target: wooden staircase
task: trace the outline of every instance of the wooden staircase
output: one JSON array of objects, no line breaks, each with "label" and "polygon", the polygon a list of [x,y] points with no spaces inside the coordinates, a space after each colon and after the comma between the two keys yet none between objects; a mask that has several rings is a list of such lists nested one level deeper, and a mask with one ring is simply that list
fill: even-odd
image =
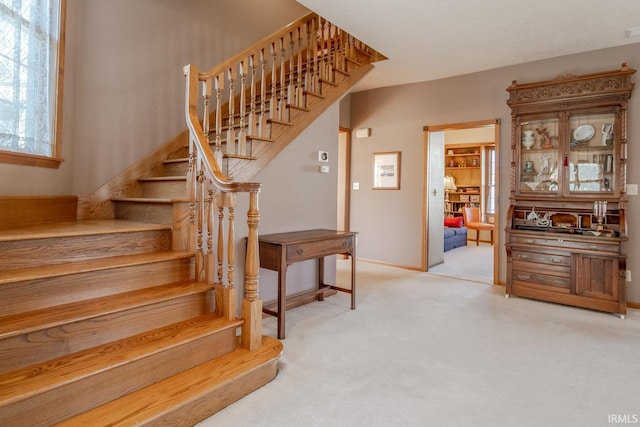
[{"label": "wooden staircase", "polygon": [[[204,74],[192,66],[185,68],[187,80],[187,130],[89,196],[0,197],[0,313],[0,426],[193,425],[274,379],[283,344],[261,333],[261,302],[258,297],[257,200],[260,184],[248,182],[279,152],[371,69],[371,62],[382,57],[317,15],[310,14]],[[246,218],[249,229],[241,310],[236,310],[234,277],[235,237],[234,232],[235,198],[249,194],[249,211]],[[205,114],[197,120],[194,97],[201,86]],[[272,46],[271,63],[267,63],[263,52]],[[246,78],[262,70],[262,80]],[[284,50],[286,36],[293,48]],[[222,101],[225,84],[229,100]],[[242,83],[233,88],[237,75]]]}]

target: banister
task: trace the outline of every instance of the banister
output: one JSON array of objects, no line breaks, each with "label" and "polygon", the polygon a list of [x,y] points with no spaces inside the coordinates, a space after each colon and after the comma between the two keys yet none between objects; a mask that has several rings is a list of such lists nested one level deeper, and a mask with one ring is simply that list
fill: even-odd
[{"label": "banister", "polygon": [[243,322],[241,343],[244,349],[253,350],[261,346],[262,301],[259,297],[258,200],[261,184],[231,178],[242,166],[231,166],[231,161],[253,161],[268,153],[278,136],[273,134],[273,126],[292,127],[298,114],[308,114],[313,103],[324,97],[325,88],[335,87],[353,71],[365,63],[373,62],[384,57],[317,14],[309,13],[206,71],[201,71],[192,63],[183,68],[186,81],[185,117],[189,133],[189,171],[187,183],[190,200],[190,222],[193,226],[189,241],[195,253],[195,278],[215,285],[215,314],[230,319],[236,316],[234,274],[235,270],[235,206],[237,193],[249,194],[249,210],[246,217],[248,227],[242,312]]}]

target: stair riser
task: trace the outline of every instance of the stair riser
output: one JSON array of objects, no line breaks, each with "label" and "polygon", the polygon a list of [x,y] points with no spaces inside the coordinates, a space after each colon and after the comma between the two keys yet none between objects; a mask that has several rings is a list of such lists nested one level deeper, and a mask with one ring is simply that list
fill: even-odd
[{"label": "stair riser", "polygon": [[13,426],[13,425],[48,426],[59,422],[112,400],[189,369],[234,350],[235,346],[235,329],[229,328],[218,332],[167,350],[102,371],[35,396],[14,403],[0,409],[0,425]]},{"label": "stair riser", "polygon": [[204,314],[209,311],[208,294],[196,294],[126,310],[116,313],[92,318],[37,331],[14,336],[0,341],[0,372],[5,372],[82,350],[181,321]]},{"label": "stair riser", "polygon": [[197,399],[182,403],[182,405],[174,407],[170,412],[159,413],[156,418],[139,424],[141,426],[155,426],[159,427],[170,426],[182,426],[193,425],[209,417],[273,380],[277,374],[277,358],[250,371],[243,372],[233,379],[217,388],[208,390]]},{"label": "stair riser", "polygon": [[171,249],[171,230],[156,230],[125,233],[119,233],[38,239],[16,241],[0,242],[0,269],[9,269],[38,266],[46,264],[55,264],[92,259],[157,251]]},{"label": "stair riser", "polygon": [[188,161],[178,162],[165,163],[162,171],[159,176],[183,176],[187,174],[189,166]]},{"label": "stair riser", "polygon": [[156,224],[164,224],[169,225],[173,224],[173,204],[167,203],[150,203],[126,201],[115,201],[115,219],[124,219]]},{"label": "stair riser", "polygon": [[0,312],[4,316],[65,304],[97,298],[145,288],[152,286],[158,286],[191,279],[193,275],[193,263],[191,258],[186,258],[149,264],[121,267],[109,269],[13,283],[0,286]]},{"label": "stair riser", "polygon": [[187,189],[185,180],[177,180],[175,181],[145,181],[141,182],[142,193],[142,197],[157,198],[186,198]]}]

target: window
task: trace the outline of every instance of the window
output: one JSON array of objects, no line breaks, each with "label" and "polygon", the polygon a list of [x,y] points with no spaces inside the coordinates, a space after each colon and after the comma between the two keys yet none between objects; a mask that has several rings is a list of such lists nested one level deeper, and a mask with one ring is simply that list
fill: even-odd
[{"label": "window", "polygon": [[0,162],[52,167],[58,167],[61,160],[61,149],[59,140],[61,115],[59,110],[62,87],[60,73],[64,50],[63,33],[65,0],[0,0]]},{"label": "window", "polygon": [[496,155],[494,146],[486,149],[486,193],[485,191],[486,197],[485,203],[486,209],[486,214],[491,215],[495,215],[496,211]]}]

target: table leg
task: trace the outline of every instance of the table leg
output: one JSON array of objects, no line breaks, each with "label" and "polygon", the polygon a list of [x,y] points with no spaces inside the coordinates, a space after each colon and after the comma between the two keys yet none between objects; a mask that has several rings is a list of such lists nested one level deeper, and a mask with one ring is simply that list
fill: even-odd
[{"label": "table leg", "polygon": [[355,247],[350,255],[351,255],[351,308],[353,311],[356,307],[356,266]]},{"label": "table leg", "polygon": [[[324,283],[324,257],[320,257],[319,259],[318,257],[318,280],[317,289],[319,290],[323,287]],[[324,301],[324,293],[318,293],[317,298],[318,301]]]},{"label": "table leg", "polygon": [[285,339],[286,296],[286,280],[287,264],[283,263],[280,268],[278,274],[278,298],[277,305],[278,303],[277,324],[277,335],[278,339]]}]

